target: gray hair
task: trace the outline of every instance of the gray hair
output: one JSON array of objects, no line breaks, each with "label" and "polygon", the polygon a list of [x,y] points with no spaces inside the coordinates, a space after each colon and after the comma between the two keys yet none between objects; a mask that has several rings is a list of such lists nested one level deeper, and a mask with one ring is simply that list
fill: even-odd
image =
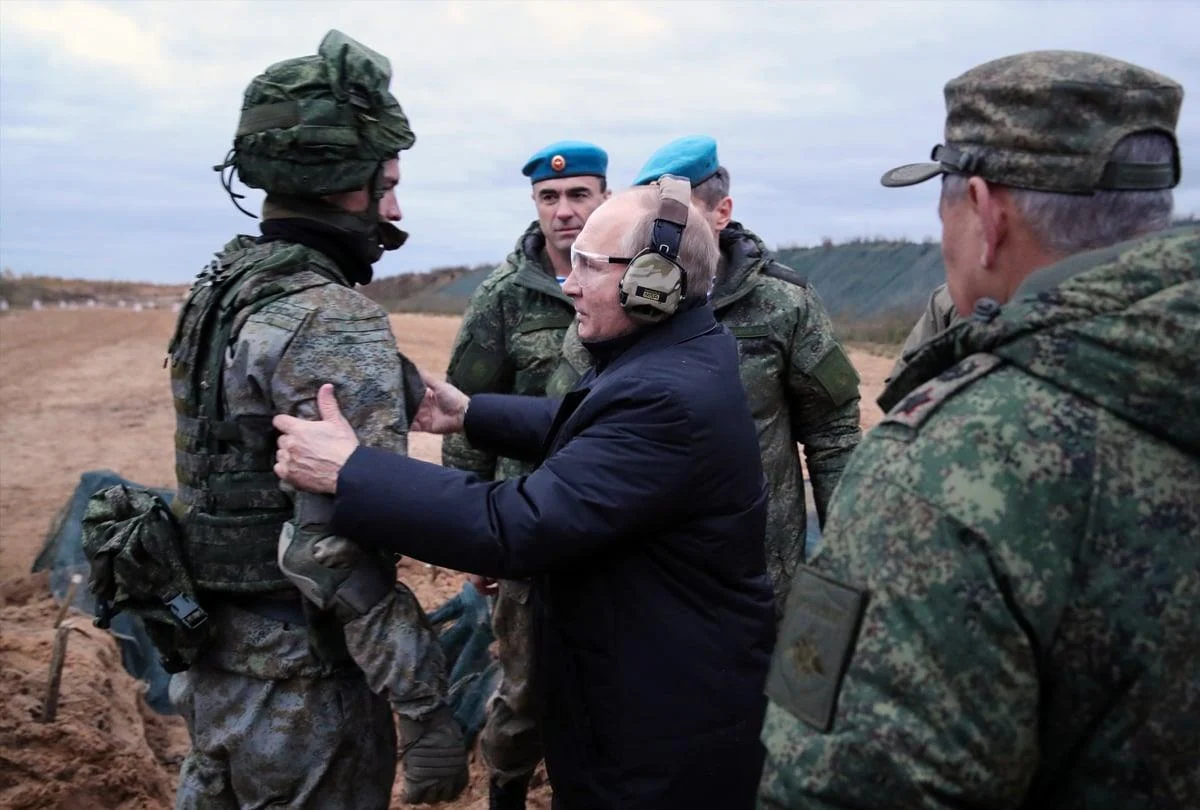
[{"label": "gray hair", "polygon": [[[1009,192],[1014,204],[1043,247],[1067,255],[1111,245],[1169,227],[1173,212],[1173,193],[1171,189],[1143,191],[1099,190],[1091,194],[1072,194],[1011,188]],[[1173,141],[1161,132],[1144,132],[1125,136],[1113,149],[1111,159],[1138,162],[1167,162],[1173,157]],[[965,197],[968,179],[965,175],[948,174],[943,176],[942,203],[955,203]]]},{"label": "gray hair", "polygon": [[714,174],[692,188],[693,198],[700,200],[709,210],[715,209],[730,192],[730,176],[728,171],[724,166],[719,166]]},{"label": "gray hair", "polygon": [[[689,300],[707,295],[715,277],[720,256],[716,239],[709,224],[693,202],[689,206],[689,213],[680,244],[678,263],[685,269],[687,276],[687,296]],[[637,217],[626,232],[621,248],[623,256],[633,256],[650,245],[653,225],[658,213],[658,190],[656,186],[638,186],[622,193],[635,196],[640,205]]]}]

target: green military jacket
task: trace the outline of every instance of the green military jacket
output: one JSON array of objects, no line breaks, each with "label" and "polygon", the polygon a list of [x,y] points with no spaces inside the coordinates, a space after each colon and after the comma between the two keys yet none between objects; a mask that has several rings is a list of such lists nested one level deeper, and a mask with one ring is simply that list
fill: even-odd
[{"label": "green military jacket", "polygon": [[1193,226],[1073,257],[1029,277],[1009,305],[971,317],[926,345],[880,399],[889,412],[858,449],[833,500],[823,549],[799,575],[789,599],[767,688],[771,701],[762,736],[769,752],[759,798],[761,807],[1082,808],[1123,810],[1200,807],[1200,427],[1200,232]]},{"label": "green military jacket", "polygon": [[[546,393],[546,385],[559,360],[564,334],[574,318],[574,305],[562,291],[545,254],[545,241],[537,221],[530,225],[504,263],[490,274],[471,297],[453,348],[447,374],[448,380],[469,395],[486,392],[541,396]],[[469,471],[489,480],[515,477],[532,471],[530,464],[496,456],[473,447],[462,434],[447,435],[443,442],[443,465]]]},{"label": "green military jacket", "polygon": [[[804,557],[807,515],[803,472],[796,444],[802,444],[819,516],[824,517],[826,507],[850,455],[860,441],[858,376],[834,335],[832,324],[815,292],[798,273],[774,261],[760,239],[735,221],[720,234],[721,272],[710,299],[717,318],[738,340],[741,376],[757,428],[764,472],[770,489],[766,541],[767,565],[776,594],[777,613],[781,612],[794,570]],[[572,328],[563,344],[563,358],[548,389],[551,396],[562,395],[587,368],[590,359]]]}]

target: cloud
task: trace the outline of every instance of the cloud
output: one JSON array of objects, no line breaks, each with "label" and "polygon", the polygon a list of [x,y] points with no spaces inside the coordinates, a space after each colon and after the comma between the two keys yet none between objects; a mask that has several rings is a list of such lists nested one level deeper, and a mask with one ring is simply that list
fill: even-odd
[{"label": "cloud", "polygon": [[[937,233],[934,186],[892,192],[877,185],[882,170],[925,157],[941,136],[943,83],[979,62],[1018,51],[1052,47],[1099,51],[1160,70],[1192,90],[1200,85],[1200,57],[1192,42],[1200,11],[1183,3],[869,2],[552,2],[290,3],[238,2],[1,2],[0,11],[0,263],[25,272],[184,281],[235,231],[256,227],[230,206],[211,169],[229,147],[247,81],[273,62],[314,51],[322,35],[334,25],[391,58],[393,86],[417,132],[416,147],[402,156],[401,204],[412,241],[378,268],[384,274],[458,262],[498,261],[534,215],[520,167],[527,155],[549,141],[570,137],[594,140],[610,152],[610,179],[617,187],[631,179],[647,155],[669,138],[696,131],[714,134],[733,177],[737,216],[771,243],[813,243],[822,238],[880,234],[918,238]],[[1179,128],[1186,174],[1176,197],[1180,211],[1200,211],[1200,187],[1186,168],[1200,151],[1200,113],[1188,99]],[[1155,38],[1130,36],[1153,23]]]},{"label": "cloud", "polygon": [[81,0],[58,3],[33,3],[19,2],[5,3],[4,25],[25,41],[44,46],[54,60],[69,60],[94,69],[100,67],[118,70],[124,78],[159,87],[170,82],[173,65],[164,48],[161,35],[116,8]]}]

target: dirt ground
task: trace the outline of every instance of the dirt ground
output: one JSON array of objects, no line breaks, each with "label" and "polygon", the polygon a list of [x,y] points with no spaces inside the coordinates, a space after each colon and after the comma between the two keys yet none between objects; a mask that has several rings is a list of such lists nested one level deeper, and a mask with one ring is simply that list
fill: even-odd
[{"label": "dirt ground", "polygon": [[[164,310],[133,311],[101,308],[75,311],[51,310],[15,312],[0,317],[0,806],[17,810],[163,810],[171,806],[178,765],[188,746],[181,719],[156,715],[146,708],[139,685],[122,670],[115,640],[93,627],[88,617],[73,615],[57,722],[37,724],[54,635],[55,606],[43,577],[27,574],[53,516],[86,470],[106,467],[144,485],[174,487],[172,441],[174,425],[167,373],[161,366],[175,316]],[[392,322],[402,351],[421,367],[441,374],[460,320],[449,316],[393,315]],[[427,607],[436,606],[460,589],[461,576],[406,560],[400,574]],[[875,403],[892,358],[851,350],[851,357],[862,378],[863,426],[873,426],[881,416]],[[438,806],[448,810],[483,810],[486,806],[486,778],[477,756],[473,756],[471,787],[458,801]],[[440,437],[414,433],[409,448],[415,456],[436,462],[440,456]],[[530,807],[549,808],[549,789],[544,784],[534,792]]]}]

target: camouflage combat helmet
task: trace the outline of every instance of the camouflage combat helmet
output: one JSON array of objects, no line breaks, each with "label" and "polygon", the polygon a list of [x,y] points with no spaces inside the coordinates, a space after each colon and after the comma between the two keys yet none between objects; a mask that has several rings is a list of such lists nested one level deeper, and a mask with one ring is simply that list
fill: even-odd
[{"label": "camouflage combat helmet", "polygon": [[231,153],[217,169],[235,169],[243,184],[272,194],[312,197],[360,189],[374,181],[380,165],[414,144],[415,138],[400,104],[387,88],[392,74],[389,60],[339,31],[333,29],[323,38],[316,55],[294,58],[271,65],[248,85]]}]

